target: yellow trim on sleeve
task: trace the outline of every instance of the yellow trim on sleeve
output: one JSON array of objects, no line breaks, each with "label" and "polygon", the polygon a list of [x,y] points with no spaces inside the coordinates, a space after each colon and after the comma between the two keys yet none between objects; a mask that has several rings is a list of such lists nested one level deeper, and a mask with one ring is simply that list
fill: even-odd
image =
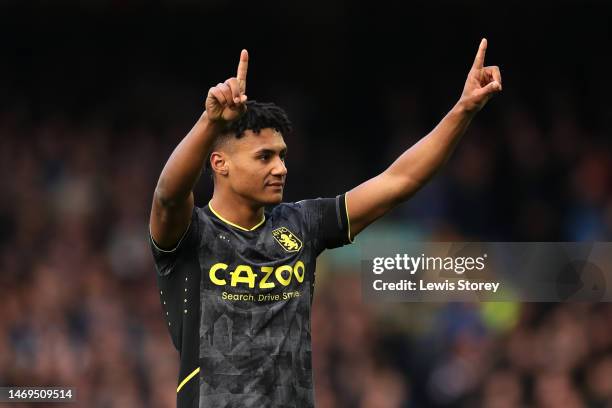
[{"label": "yellow trim on sleeve", "polygon": [[198,367],[191,373],[181,382],[177,388],[177,394],[185,384],[192,378],[200,372],[200,368]]},{"label": "yellow trim on sleeve", "polygon": [[345,208],[347,217],[348,231],[348,238],[350,243],[353,243],[353,239],[351,238],[350,227],[350,220],[348,210],[347,199],[346,192],[344,196],[345,198]]},{"label": "yellow trim on sleeve", "polygon": [[244,231],[252,231],[259,227],[260,226],[265,222],[265,215],[264,215],[262,220],[257,224],[251,228],[249,229],[236,224],[226,219],[214,210],[210,202],[209,203],[209,207],[211,211],[218,218],[222,221],[236,228],[240,229]]}]

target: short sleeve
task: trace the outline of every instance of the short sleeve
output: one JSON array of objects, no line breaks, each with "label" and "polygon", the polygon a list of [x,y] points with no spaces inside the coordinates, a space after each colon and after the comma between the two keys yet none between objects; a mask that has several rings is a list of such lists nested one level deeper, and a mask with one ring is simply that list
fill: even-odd
[{"label": "short sleeve", "polygon": [[175,247],[169,250],[161,249],[155,242],[149,230],[149,239],[155,266],[158,275],[162,276],[166,276],[172,273],[180,258],[185,255],[186,252],[197,248],[198,238],[199,235],[198,230],[199,228],[198,217],[195,206],[194,208],[189,226]]},{"label": "short sleeve", "polygon": [[346,205],[345,195],[343,194],[333,198],[320,198],[309,200],[304,200],[298,203],[304,206],[307,228],[318,244],[317,252],[321,252],[325,249],[330,249],[337,248],[352,242],[350,234],[350,222]]}]

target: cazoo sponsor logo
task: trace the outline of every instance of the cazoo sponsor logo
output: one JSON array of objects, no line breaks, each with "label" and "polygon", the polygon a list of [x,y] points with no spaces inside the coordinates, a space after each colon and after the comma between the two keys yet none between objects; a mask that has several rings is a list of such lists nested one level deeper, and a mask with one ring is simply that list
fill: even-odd
[{"label": "cazoo sponsor logo", "polygon": [[268,266],[261,266],[257,272],[249,265],[237,265],[234,270],[228,271],[228,265],[223,263],[216,263],[209,269],[209,278],[215,285],[222,286],[227,286],[229,277],[229,285],[236,288],[239,284],[246,285],[250,288],[255,288],[256,283],[259,289],[268,289],[276,287],[277,285],[286,286],[290,284],[293,277],[300,283],[304,282],[305,270],[305,264],[301,261],[297,261],[293,266],[289,265],[281,265],[276,267]]}]

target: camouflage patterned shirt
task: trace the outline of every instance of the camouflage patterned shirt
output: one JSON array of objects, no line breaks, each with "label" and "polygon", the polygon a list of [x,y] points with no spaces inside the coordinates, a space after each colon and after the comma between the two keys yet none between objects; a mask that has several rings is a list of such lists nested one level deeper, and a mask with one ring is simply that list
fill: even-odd
[{"label": "camouflage patterned shirt", "polygon": [[350,242],[349,223],[344,194],[334,198],[324,198],[279,204],[266,213],[262,222],[248,230],[226,220],[209,206],[194,209],[190,226],[175,249],[162,250],[150,239],[157,272],[157,281],[164,317],[174,345],[180,353],[180,367],[177,385],[177,407],[223,408],[268,407],[314,407],[314,397],[311,361],[311,309],[314,288],[316,258],[325,249],[338,247]]}]

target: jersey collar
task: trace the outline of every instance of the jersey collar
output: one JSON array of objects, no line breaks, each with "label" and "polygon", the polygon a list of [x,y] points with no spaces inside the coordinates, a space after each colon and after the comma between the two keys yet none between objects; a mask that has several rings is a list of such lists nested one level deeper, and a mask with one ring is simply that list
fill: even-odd
[{"label": "jersey collar", "polygon": [[246,228],[232,222],[228,220],[221,216],[218,212],[214,210],[211,204],[211,202],[209,202],[208,206],[213,214],[223,222],[241,230],[246,231],[252,231],[256,229],[260,226],[265,222],[265,215],[264,213],[263,218],[261,221],[251,228]]}]

